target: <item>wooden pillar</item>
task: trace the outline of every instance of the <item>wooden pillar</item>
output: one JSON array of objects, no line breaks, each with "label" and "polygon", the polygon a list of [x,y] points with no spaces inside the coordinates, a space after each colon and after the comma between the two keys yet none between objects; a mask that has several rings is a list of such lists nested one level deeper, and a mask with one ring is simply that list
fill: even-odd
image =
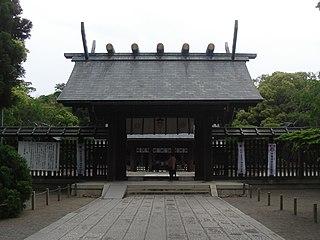
[{"label": "wooden pillar", "polygon": [[195,119],[195,143],[194,150],[195,172],[195,180],[212,180],[213,176],[212,148],[212,125],[211,120],[209,114],[199,114]]},{"label": "wooden pillar", "polygon": [[123,180],[127,180],[126,173],[126,121],[125,117],[121,116],[117,114],[110,114],[113,116],[108,120],[109,136],[109,150],[107,168],[107,179],[111,181]]}]

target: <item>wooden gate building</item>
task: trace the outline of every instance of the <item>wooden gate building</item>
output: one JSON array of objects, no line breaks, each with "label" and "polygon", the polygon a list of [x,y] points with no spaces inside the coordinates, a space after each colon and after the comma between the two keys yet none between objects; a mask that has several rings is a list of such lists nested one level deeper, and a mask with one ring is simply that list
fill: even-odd
[{"label": "wooden gate building", "polygon": [[225,126],[230,123],[237,109],[244,108],[257,104],[262,98],[253,83],[246,66],[246,62],[255,58],[257,54],[221,53],[214,53],[214,44],[209,44],[207,50],[202,53],[190,53],[188,44],[183,45],[181,52],[175,53],[165,53],[163,44],[158,44],[155,53],[140,53],[137,43],[132,45],[132,53],[115,53],[112,45],[108,44],[106,53],[68,53],[64,56],[76,63],[66,85],[58,100],[66,106],[87,108],[93,125],[108,128],[108,168],[107,179],[112,180],[126,180],[126,152],[128,135],[133,134],[139,135],[154,134],[188,134],[194,136],[193,142],[192,155],[195,166],[195,180],[209,180],[213,177],[212,156],[212,125]]}]

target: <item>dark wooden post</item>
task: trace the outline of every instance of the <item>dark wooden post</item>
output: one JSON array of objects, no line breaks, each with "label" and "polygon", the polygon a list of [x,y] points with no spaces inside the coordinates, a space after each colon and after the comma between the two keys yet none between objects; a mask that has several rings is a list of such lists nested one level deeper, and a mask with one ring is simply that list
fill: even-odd
[{"label": "dark wooden post", "polygon": [[209,113],[208,115],[203,113],[198,115],[195,119],[195,146],[194,150],[195,170],[195,180],[212,180],[213,176],[212,148],[212,125]]},{"label": "dark wooden post", "polygon": [[83,137],[79,137],[78,139],[77,150],[77,157],[76,155],[77,163],[77,169],[78,177],[80,178],[84,176],[86,163],[85,154],[85,145]]},{"label": "dark wooden post", "polygon": [[32,210],[35,210],[35,198],[36,196],[35,191],[32,191],[31,207]]},{"label": "dark wooden post", "polygon": [[58,196],[57,200],[60,201],[61,199],[61,186],[58,186]]},{"label": "dark wooden post", "polygon": [[117,180],[126,180],[126,124],[126,120],[124,116],[119,116],[119,114],[115,113],[109,115],[113,116],[108,120],[109,136],[109,154],[107,166],[107,179],[112,181]]},{"label": "dark wooden post", "polygon": [[49,188],[46,188],[46,205],[49,205]]},{"label": "dark wooden post", "polygon": [[302,156],[303,152],[301,149],[298,149],[298,162],[296,167],[298,168],[298,172],[297,170],[296,172],[300,178],[303,178],[304,176],[304,156]]}]

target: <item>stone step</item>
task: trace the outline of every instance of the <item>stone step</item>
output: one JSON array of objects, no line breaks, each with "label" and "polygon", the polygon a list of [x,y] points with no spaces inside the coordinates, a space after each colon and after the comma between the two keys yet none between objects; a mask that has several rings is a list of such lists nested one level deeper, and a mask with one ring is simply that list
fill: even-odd
[{"label": "stone step", "polygon": [[249,185],[247,184],[231,182],[224,182],[222,183],[217,183],[217,191],[219,196],[231,196],[240,195],[244,195],[248,193]]},{"label": "stone step", "polygon": [[127,191],[127,195],[134,194],[207,194],[211,195],[211,189],[209,184],[204,185],[184,184],[170,184],[162,185],[164,184],[158,185],[144,184],[142,185],[128,185]]},{"label": "stone step", "polygon": [[[125,182],[86,182],[74,184],[73,183],[71,187],[73,195],[82,196],[100,196],[103,198],[121,198],[126,195],[143,194],[208,194],[212,196],[220,196],[239,195],[248,194],[249,185],[238,182],[227,182],[223,181],[215,182],[209,182],[205,183],[201,182],[183,182],[179,181],[167,182],[169,181],[147,182],[143,181],[134,183],[127,181]],[[123,185],[123,187],[115,186],[111,187],[111,185]]]},{"label": "stone step", "polygon": [[[85,183],[80,183],[72,184],[71,187],[71,194],[75,196],[81,197],[86,196],[101,196],[105,184],[102,183],[90,182],[83,182]],[[105,185],[109,186],[109,184],[107,184]]]}]

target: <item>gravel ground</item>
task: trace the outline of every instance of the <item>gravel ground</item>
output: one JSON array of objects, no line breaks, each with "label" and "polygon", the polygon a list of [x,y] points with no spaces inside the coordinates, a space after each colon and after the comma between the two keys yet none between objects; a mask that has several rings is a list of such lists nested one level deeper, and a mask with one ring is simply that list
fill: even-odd
[{"label": "gravel ground", "polygon": [[73,196],[69,198],[64,194],[61,197],[61,201],[57,201],[57,193],[50,193],[49,204],[47,207],[46,202],[45,195],[36,196],[36,206],[35,210],[31,210],[31,203],[30,201],[26,203],[26,208],[23,212],[18,218],[14,218],[2,220],[0,220],[0,240],[18,240],[23,239],[29,236],[45,227],[61,218],[67,214],[74,211],[90,202],[96,198],[82,197],[75,197]]},{"label": "gravel ground", "polygon": [[[262,190],[260,203],[257,200],[257,192],[253,191],[253,197],[245,196],[236,196],[224,197],[223,199],[263,224],[286,239],[289,240],[313,240],[320,239],[320,223],[314,223],[313,218],[313,204],[317,203],[320,209],[320,189],[288,190],[276,189],[278,190]],[[31,210],[31,205],[28,201],[27,207],[19,218],[0,220],[0,240],[15,240],[24,239],[67,214],[94,200],[94,198],[78,197],[73,197],[67,198],[64,194],[58,203],[56,194],[51,194],[49,206],[45,206],[45,195],[37,196],[36,207],[35,211]],[[297,215],[293,215],[293,198],[296,197],[298,202],[298,208]],[[279,211],[279,205],[280,193],[284,198],[284,211]],[[271,191],[271,207],[267,203],[267,193]]]},{"label": "gravel ground", "polygon": [[[287,240],[315,240],[320,239],[320,218],[317,224],[314,222],[313,213],[313,204],[317,204],[320,210],[320,189],[312,189],[284,190],[278,189],[276,190],[261,190],[260,203],[258,200],[257,195],[257,191],[253,191],[253,195],[251,199],[250,196],[237,197],[235,196],[222,198],[223,199],[258,221]],[[297,215],[294,215],[294,198],[297,198]],[[283,195],[283,210],[280,212],[280,195]],[[271,205],[268,207],[268,191],[271,195]]]}]

